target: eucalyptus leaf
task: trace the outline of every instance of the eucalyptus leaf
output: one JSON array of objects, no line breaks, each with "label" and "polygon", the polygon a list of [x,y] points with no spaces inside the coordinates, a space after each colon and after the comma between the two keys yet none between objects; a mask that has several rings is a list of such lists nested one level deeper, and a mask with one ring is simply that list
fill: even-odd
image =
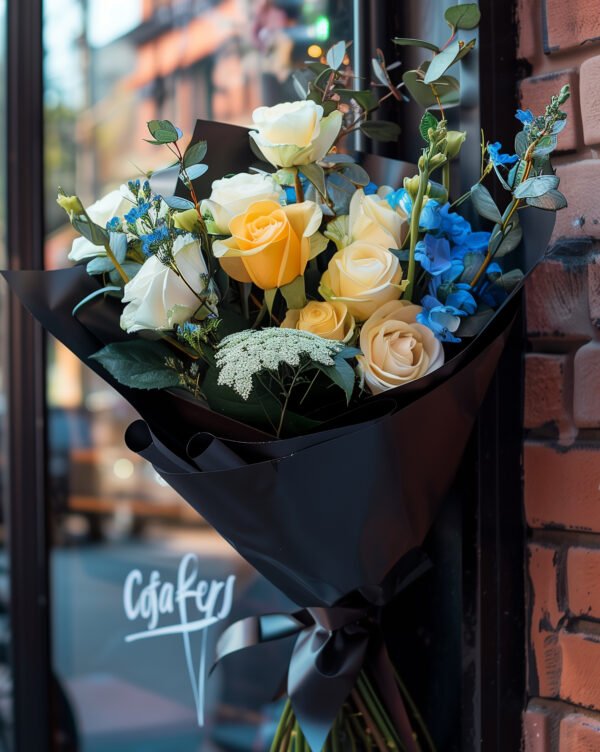
[{"label": "eucalyptus leaf", "polygon": [[[208,165],[204,164],[194,164],[186,168],[186,172],[188,177],[191,181],[195,180],[205,174],[208,170]],[[181,175],[180,178],[183,179]]]},{"label": "eucalyptus leaf", "polygon": [[533,156],[542,156],[547,155],[553,152],[557,146],[558,140],[557,135],[547,135],[541,139],[533,151]]},{"label": "eucalyptus leaf", "polygon": [[403,38],[397,37],[392,40],[395,45],[402,46],[413,46],[430,50],[434,52],[439,52],[439,47],[432,43],[424,40],[411,38]]},{"label": "eucalyptus leaf", "polygon": [[469,30],[476,28],[479,24],[481,17],[481,13],[477,3],[466,3],[449,7],[445,13],[445,19],[452,28]]},{"label": "eucalyptus leaf", "polygon": [[79,217],[74,217],[72,221],[72,226],[84,237],[93,244],[102,247],[109,243],[109,234],[106,229],[88,220],[87,216],[83,216]]},{"label": "eucalyptus leaf", "polygon": [[184,155],[183,160],[184,167],[190,167],[199,163],[203,160],[207,152],[207,141],[200,141],[189,146]]},{"label": "eucalyptus leaf", "polygon": [[557,211],[567,207],[568,203],[566,197],[560,191],[553,189],[541,196],[527,198],[526,203],[531,206],[550,211]]},{"label": "eucalyptus leaf", "polygon": [[[438,106],[437,100],[433,90],[432,86],[424,83],[421,72],[416,70],[406,71],[403,75],[403,81],[407,89],[411,96],[422,108],[426,109]],[[449,76],[442,76],[435,84],[435,90],[443,106],[450,107],[460,104],[460,85],[456,78]]]},{"label": "eucalyptus leaf", "polygon": [[389,77],[386,72],[379,59],[377,58],[372,58],[372,65],[374,73],[379,82],[385,86],[389,86],[390,82]]},{"label": "eucalyptus leaf", "polygon": [[342,175],[356,185],[361,186],[367,186],[370,181],[370,177],[364,168],[356,164],[343,166],[340,171]]},{"label": "eucalyptus leaf", "polygon": [[169,120],[152,120],[147,123],[148,130],[156,141],[163,144],[176,142],[180,136],[180,132]]},{"label": "eucalyptus leaf", "polygon": [[330,164],[354,164],[355,160],[353,156],[348,154],[331,152],[323,158],[322,162]]},{"label": "eucalyptus leaf", "polygon": [[163,194],[162,198],[165,203],[171,208],[177,210],[184,210],[196,208],[193,202],[187,199],[177,196],[164,196]]},{"label": "eucalyptus leaf", "polygon": [[346,54],[346,41],[340,41],[333,45],[328,51],[326,55],[326,59],[329,66],[334,70],[338,70],[342,64]]},{"label": "eucalyptus leaf", "polygon": [[303,165],[299,168],[302,173],[315,187],[318,192],[324,197],[326,197],[325,177],[325,173],[322,167],[316,163],[308,163],[310,164]]},{"label": "eucalyptus leaf", "polygon": [[360,125],[361,132],[374,140],[385,142],[389,142],[397,140],[401,132],[400,126],[396,123],[388,121],[376,120],[369,120]]},{"label": "eucalyptus leaf", "polygon": [[519,131],[515,137],[515,153],[521,158],[523,158],[528,147],[528,138],[527,134],[523,131]]},{"label": "eucalyptus leaf", "polygon": [[516,248],[521,242],[523,234],[521,226],[517,214],[515,214],[504,236],[495,230],[493,231],[490,247],[493,256],[499,258],[504,256]]},{"label": "eucalyptus leaf", "polygon": [[82,299],[72,310],[72,314],[74,317],[79,309],[97,297],[113,293],[118,294],[122,293],[122,287],[114,285],[108,285],[96,290],[95,290]]},{"label": "eucalyptus leaf", "polygon": [[347,103],[352,100],[356,101],[361,108],[367,112],[377,109],[379,105],[379,101],[372,91],[368,90],[358,90],[342,89],[336,88],[334,92],[339,96],[341,101]]},{"label": "eucalyptus leaf", "polygon": [[180,382],[177,372],[165,365],[166,358],[172,353],[162,342],[140,339],[122,342],[112,343],[90,357],[100,363],[111,375],[118,382],[131,388],[142,389],[158,389],[178,386]]},{"label": "eucalyptus leaf", "polygon": [[559,184],[559,178],[555,175],[542,175],[529,178],[518,185],[514,191],[515,198],[535,198],[543,195],[549,191],[557,188]]},{"label": "eucalyptus leaf", "polygon": [[473,39],[466,43],[461,43],[461,47],[459,52],[456,57],[455,63],[461,60],[469,54],[473,49],[476,45],[476,39]]},{"label": "eucalyptus leaf", "polygon": [[500,223],[502,219],[501,213],[487,188],[479,183],[471,187],[471,199],[479,215],[496,223]]},{"label": "eucalyptus leaf", "polygon": [[430,84],[438,80],[454,63],[461,49],[459,40],[456,40],[445,49],[434,56],[425,74],[424,83]]}]

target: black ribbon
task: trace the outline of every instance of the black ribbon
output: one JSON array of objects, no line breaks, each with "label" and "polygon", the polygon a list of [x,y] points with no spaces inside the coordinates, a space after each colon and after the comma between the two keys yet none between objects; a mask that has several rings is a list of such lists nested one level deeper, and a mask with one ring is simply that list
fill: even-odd
[{"label": "black ribbon", "polygon": [[394,669],[386,649],[380,625],[381,607],[370,603],[358,607],[341,606],[306,608],[291,614],[272,614],[249,617],[238,621],[226,629],[219,639],[215,665],[228,655],[262,643],[297,635],[289,665],[287,677],[287,692],[297,720],[312,751],[321,751],[336,717],[355,686],[361,669],[366,665],[370,666],[381,697],[407,752],[417,752],[418,748],[415,742],[410,723],[394,674]]}]

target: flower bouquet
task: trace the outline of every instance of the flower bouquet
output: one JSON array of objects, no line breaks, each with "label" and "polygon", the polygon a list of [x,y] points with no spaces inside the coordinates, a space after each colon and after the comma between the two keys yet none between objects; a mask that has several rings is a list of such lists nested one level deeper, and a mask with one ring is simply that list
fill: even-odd
[{"label": "flower bouquet", "polygon": [[[253,130],[199,122],[191,142],[183,149],[181,131],[166,119],[148,122],[151,143],[170,152],[169,166],[131,182],[86,209],[76,195],[57,197],[80,236],[69,254],[78,267],[62,271],[4,273],[15,292],[46,327],[127,398],[143,417],[129,428],[125,439],[259,571],[299,605],[297,613],[257,616],[232,625],[221,637],[218,659],[264,641],[297,635],[288,666],[281,667],[288,699],[271,750],[416,750],[434,747],[388,657],[380,627],[382,608],[428,566],[420,548],[455,474],[519,304],[518,291],[526,274],[543,254],[553,228],[553,212],[566,205],[548,158],[566,121],[561,107],[570,93],[565,87],[539,116],[521,110],[513,154],[481,139],[481,177],[465,196],[450,196],[452,168],[464,147],[465,134],[449,129],[445,110],[459,104],[459,84],[447,71],[472,51],[475,42],[460,39],[480,21],[476,4],[465,4],[445,11],[451,37],[443,47],[422,40],[396,39],[396,44],[421,47],[430,58],[397,82],[380,53],[373,61],[376,91],[352,89],[352,75],[344,66],[346,43],[336,44],[296,82],[303,100],[255,110]],[[371,117],[382,99],[409,95],[425,109],[415,141],[415,166],[354,154],[347,149],[347,136],[359,128],[368,137],[396,138],[397,126]],[[459,210],[470,201],[483,228],[475,230]],[[495,178],[506,191],[499,207],[485,184]],[[395,168],[398,183],[385,186],[377,175]],[[426,462],[435,465],[435,473],[411,472]]]}]

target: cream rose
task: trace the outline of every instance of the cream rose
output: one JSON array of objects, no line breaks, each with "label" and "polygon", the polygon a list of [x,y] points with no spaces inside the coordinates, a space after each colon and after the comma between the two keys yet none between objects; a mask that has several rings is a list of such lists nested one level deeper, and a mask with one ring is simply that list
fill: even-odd
[{"label": "cream rose", "polygon": [[[88,215],[93,222],[103,228],[114,217],[122,218],[136,203],[134,196],[123,183],[118,190],[114,190],[93,204],[86,210]],[[73,242],[71,250],[68,256],[69,260],[76,262],[86,261],[99,256],[105,255],[104,249],[83,237],[78,237]]]},{"label": "cream rose", "polygon": [[123,302],[127,303],[121,315],[120,327],[128,332],[143,330],[161,330],[168,329],[189,319],[199,307],[201,303],[193,291],[200,292],[204,289],[203,275],[207,274],[207,267],[201,251],[200,243],[190,234],[178,236],[173,245],[173,254],[175,263],[185,282],[173,270],[162,263],[157,256],[153,256],[146,261],[136,276],[124,286]]},{"label": "cream rose", "polygon": [[288,284],[305,272],[308,261],[324,249],[327,241],[318,231],[322,218],[322,211],[314,202],[308,201],[283,207],[274,201],[260,201],[250,205],[245,212],[234,217],[229,223],[231,238],[216,241],[213,245],[213,253],[219,260],[225,272],[234,279],[244,282],[252,282],[263,290],[274,289]]},{"label": "cream rose", "polygon": [[363,240],[380,245],[386,248],[400,248],[405,238],[409,228],[408,217],[401,208],[393,209],[385,198],[385,192],[365,196],[364,189],[355,191],[350,203],[348,232],[352,241]]},{"label": "cream rose", "polygon": [[406,301],[397,300],[389,302],[381,306],[363,325],[360,337],[360,347],[362,354],[357,357],[359,368],[366,385],[373,394],[378,394],[384,391],[417,379],[438,368],[444,363],[444,353],[442,345],[429,328],[416,322],[416,317],[423,309]]},{"label": "cream rose", "polygon": [[321,279],[320,291],[323,297],[333,300],[339,299],[346,304],[350,313],[359,321],[364,321],[378,308],[384,303],[399,298],[402,290],[402,271],[397,257],[384,247],[362,241],[358,241],[335,253]]},{"label": "cream rose", "polygon": [[240,173],[213,182],[211,196],[201,202],[201,209],[203,213],[210,212],[214,222],[213,230],[216,234],[229,235],[229,222],[235,216],[244,212],[253,203],[260,200],[268,200],[281,203],[284,192],[271,175]]},{"label": "cream rose", "polygon": [[330,302],[309,301],[303,309],[289,309],[281,325],[284,328],[293,328],[313,333],[324,338],[348,343],[354,333],[355,325],[355,320],[344,303],[338,301]]},{"label": "cream rose", "polygon": [[256,131],[251,131],[250,135],[267,161],[277,167],[287,167],[303,165],[321,160],[328,152],[338,136],[342,122],[342,115],[337,109],[325,117],[323,107],[310,100],[279,104],[272,107],[259,107],[253,113],[253,121]]}]

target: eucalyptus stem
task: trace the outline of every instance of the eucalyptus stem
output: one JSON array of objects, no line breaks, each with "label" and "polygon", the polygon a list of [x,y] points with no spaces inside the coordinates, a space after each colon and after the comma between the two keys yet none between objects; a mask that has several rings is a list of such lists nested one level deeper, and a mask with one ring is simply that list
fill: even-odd
[{"label": "eucalyptus stem", "polygon": [[108,257],[115,267],[115,268],[123,281],[126,285],[128,283],[129,279],[126,273],[121,265],[117,259],[114,253],[110,247],[109,243],[106,243],[104,246],[106,253]]},{"label": "eucalyptus stem", "polygon": [[296,169],[294,175],[295,187],[296,199],[296,203],[300,203],[304,202],[304,192],[301,180],[300,178],[300,174],[298,169]]},{"label": "eucalyptus stem", "polygon": [[426,164],[424,169],[419,171],[419,184],[417,194],[414,200],[412,210],[410,228],[410,241],[409,260],[407,276],[407,286],[403,297],[408,300],[412,300],[412,296],[414,288],[414,282],[416,266],[415,251],[418,238],[420,217],[423,205],[424,198],[429,179],[429,171]]}]

